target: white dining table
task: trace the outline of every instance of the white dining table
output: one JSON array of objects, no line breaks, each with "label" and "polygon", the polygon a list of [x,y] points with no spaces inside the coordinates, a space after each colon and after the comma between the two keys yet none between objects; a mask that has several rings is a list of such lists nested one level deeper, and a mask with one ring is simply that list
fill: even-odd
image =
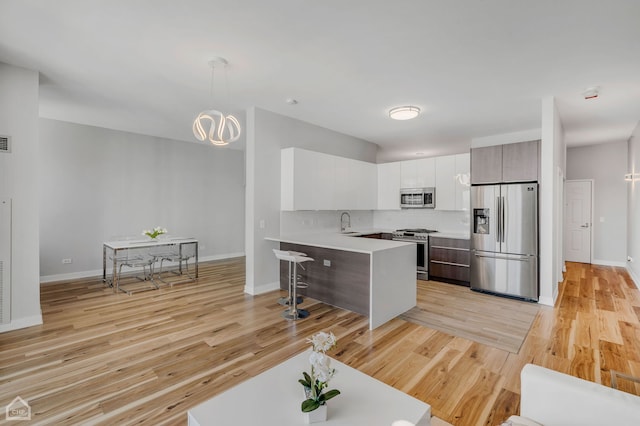
[{"label": "white dining table", "polygon": [[122,240],[103,242],[103,281],[107,283],[107,273],[108,255],[111,251],[112,265],[112,277],[116,277],[117,259],[118,252],[122,251],[135,249],[154,248],[169,246],[178,246],[179,253],[181,253],[183,246],[187,244],[195,244],[195,277],[198,278],[198,240],[194,238],[176,237],[165,237],[167,238],[151,239]]}]

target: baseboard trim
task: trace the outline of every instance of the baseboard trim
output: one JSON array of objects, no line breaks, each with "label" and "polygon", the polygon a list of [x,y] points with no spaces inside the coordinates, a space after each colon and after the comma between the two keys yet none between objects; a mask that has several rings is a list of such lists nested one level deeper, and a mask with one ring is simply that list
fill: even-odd
[{"label": "baseboard trim", "polygon": [[600,265],[604,266],[625,267],[626,267],[626,262],[612,261],[608,260],[592,259],[592,264]]},{"label": "baseboard trim", "polygon": [[[87,278],[98,277],[102,276],[103,271],[101,269],[97,270],[82,271],[64,274],[59,274],[43,276],[40,277],[40,284],[47,284],[64,281]],[[235,253],[228,253],[224,254],[199,257],[199,262],[203,262],[227,259],[246,256],[244,252],[237,252]],[[168,266],[172,266],[172,263],[167,263]]]},{"label": "baseboard trim", "polygon": [[554,305],[554,297],[540,296],[538,300],[538,303],[544,305],[550,306],[553,307]]},{"label": "baseboard trim", "polygon": [[640,289],[640,279],[628,265],[626,265],[626,269],[630,276],[632,280],[638,289]]},{"label": "baseboard trim", "polygon": [[273,291],[280,289],[280,281],[269,283],[258,286],[251,289],[245,285],[244,292],[251,295],[257,295]]},{"label": "baseboard trim", "polygon": [[7,324],[0,324],[0,333],[20,329],[35,326],[43,324],[42,315],[36,315],[18,319],[14,320]]}]

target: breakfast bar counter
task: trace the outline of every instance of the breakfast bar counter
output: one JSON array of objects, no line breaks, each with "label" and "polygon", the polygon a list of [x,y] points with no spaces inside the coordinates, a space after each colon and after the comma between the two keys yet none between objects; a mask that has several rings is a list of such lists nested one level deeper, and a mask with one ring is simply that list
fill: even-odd
[{"label": "breakfast bar counter", "polygon": [[[306,262],[303,280],[309,284],[308,288],[299,290],[299,293],[328,304],[359,313],[368,317],[371,330],[416,306],[416,277],[415,273],[416,255],[415,244],[410,243],[368,238],[361,238],[338,233],[317,233],[264,238],[270,241],[278,242],[281,250],[301,252],[314,259],[314,262]],[[288,287],[288,265],[282,261],[280,269],[280,287],[285,291]]]}]

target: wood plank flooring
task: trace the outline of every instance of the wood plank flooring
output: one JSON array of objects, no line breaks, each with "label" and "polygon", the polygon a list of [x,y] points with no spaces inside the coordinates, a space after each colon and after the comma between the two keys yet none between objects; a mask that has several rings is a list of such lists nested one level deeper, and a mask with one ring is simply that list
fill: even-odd
[{"label": "wood plank flooring", "polygon": [[[280,291],[254,297],[244,294],[244,258],[202,264],[198,282],[130,295],[113,293],[97,278],[42,285],[41,293],[44,325],[0,334],[0,409],[19,395],[33,407],[33,424],[103,424],[186,425],[186,410],[308,348],[303,339],[320,330],[332,330],[338,337],[339,346],[331,356],[432,405],[433,414],[455,425],[496,425],[519,410],[519,371],[528,361],[609,386],[611,369],[640,377],[640,293],[623,269],[570,263],[556,308],[540,310],[518,355],[398,319],[370,332],[366,317],[306,299],[303,305],[312,312],[310,318],[293,323],[280,318],[282,307],[275,303]],[[623,385],[628,392],[639,392],[632,382]]]},{"label": "wood plank flooring", "polygon": [[418,291],[417,306],[401,315],[402,319],[456,336],[461,337],[496,348],[505,350],[517,354],[526,337],[539,309],[545,309],[536,303],[525,302],[512,299],[474,292],[470,288],[433,281],[417,281]]}]

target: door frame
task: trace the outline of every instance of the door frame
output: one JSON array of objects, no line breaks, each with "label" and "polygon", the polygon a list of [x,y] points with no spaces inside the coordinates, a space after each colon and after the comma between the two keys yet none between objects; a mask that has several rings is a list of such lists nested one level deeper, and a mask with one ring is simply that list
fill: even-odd
[{"label": "door frame", "polygon": [[[564,192],[565,194],[564,201],[566,201],[566,184],[573,182],[589,182],[591,187],[590,194],[591,199],[590,212],[590,218],[591,220],[589,229],[590,235],[590,247],[589,264],[593,264],[594,242],[594,234],[593,230],[594,226],[594,190],[595,184],[594,179],[567,179],[564,183]],[[564,209],[563,218],[563,234],[565,230],[567,209]],[[563,246],[563,258],[564,256],[564,244]]]}]

